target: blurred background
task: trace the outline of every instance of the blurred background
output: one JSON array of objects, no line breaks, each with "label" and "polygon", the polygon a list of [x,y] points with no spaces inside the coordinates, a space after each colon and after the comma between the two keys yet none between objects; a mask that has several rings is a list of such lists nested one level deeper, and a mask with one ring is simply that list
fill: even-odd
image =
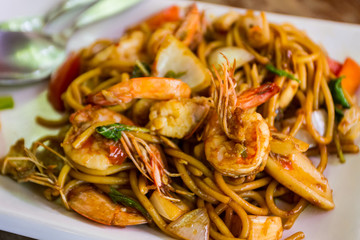
[{"label": "blurred background", "polygon": [[267,11],[290,15],[294,15],[308,17],[324,19],[343,22],[354,23],[360,24],[360,0],[287,0],[197,0],[203,2],[207,2],[231,6],[236,7]]},{"label": "blurred background", "polygon": [[[197,0],[200,2],[206,2],[225,5],[235,7],[246,8],[284,14],[331,20],[336,21],[343,22],[360,24],[360,0],[345,0],[341,1],[337,0],[269,0]],[[0,231],[0,240],[29,240],[30,238],[20,236],[6,232]]]}]

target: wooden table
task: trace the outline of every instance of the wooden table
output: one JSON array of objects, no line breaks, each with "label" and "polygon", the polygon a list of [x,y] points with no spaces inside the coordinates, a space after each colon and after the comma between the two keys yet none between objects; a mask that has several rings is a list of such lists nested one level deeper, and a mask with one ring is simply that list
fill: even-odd
[{"label": "wooden table", "polygon": [[[337,21],[360,24],[360,1],[356,0],[346,0],[342,1],[334,0],[285,0],[251,0],[253,1],[245,0],[200,0],[198,1],[220,4],[237,7],[280,13],[285,14],[332,20]],[[30,238],[25,237],[6,232],[0,231],[0,240],[29,240]]]}]

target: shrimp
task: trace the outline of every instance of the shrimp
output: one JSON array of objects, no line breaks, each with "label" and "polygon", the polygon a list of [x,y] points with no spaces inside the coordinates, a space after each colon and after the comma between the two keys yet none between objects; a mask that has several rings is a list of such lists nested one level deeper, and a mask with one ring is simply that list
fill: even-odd
[{"label": "shrimp", "polygon": [[141,31],[137,30],[135,30],[124,35],[115,46],[115,49],[112,56],[114,59],[118,59],[124,61],[132,62],[135,64],[136,60],[138,60],[145,43],[146,39],[146,38],[145,34]]},{"label": "shrimp", "polygon": [[269,24],[267,21],[265,13],[263,12],[260,13],[260,16],[255,16],[253,11],[249,10],[243,17],[241,22],[242,26],[245,31],[247,38],[248,41],[251,46],[257,48],[262,47],[268,44],[270,40],[270,29]]},{"label": "shrimp", "polygon": [[234,72],[234,67],[230,68],[227,60],[227,66],[223,64],[223,78],[220,77],[216,69],[214,69],[219,83],[213,94],[214,102],[217,107],[212,113],[209,121],[205,129],[204,142],[205,152],[206,158],[212,166],[224,175],[234,177],[245,176],[254,174],[264,169],[269,152],[270,131],[266,122],[260,114],[249,110],[263,103],[280,91],[279,87],[275,83],[265,84],[257,88],[247,90],[239,95],[236,94],[233,76]]},{"label": "shrimp", "polygon": [[[75,144],[82,134],[96,124],[103,123],[102,125],[113,123],[120,123],[128,125],[134,125],[131,120],[120,114],[105,108],[87,106],[83,109],[76,112],[70,117],[70,122],[72,123],[72,127],[68,131],[62,144],[65,154],[73,161],[78,164],[91,169],[104,170],[114,165],[120,164],[125,160],[126,156],[120,145],[112,140],[106,139],[96,134],[91,135],[81,144],[75,145]],[[110,157],[111,151],[112,148],[116,148],[119,153],[114,157]]]},{"label": "shrimp", "polygon": [[168,191],[171,187],[169,185],[170,181],[168,173],[159,150],[154,144],[149,144],[140,138],[136,137],[129,131],[127,133],[123,132],[120,141],[108,139],[95,132],[95,127],[115,123],[119,123],[127,125],[134,125],[132,121],[120,114],[105,108],[98,106],[88,106],[76,112],[70,118],[72,126],[67,133],[62,144],[65,154],[74,162],[90,169],[105,170],[114,165],[120,165],[124,162],[126,158],[130,158],[141,173],[154,183],[161,194],[165,195],[169,195]]},{"label": "shrimp", "polygon": [[148,125],[151,130],[157,133],[168,137],[177,138],[181,139],[192,134],[202,124],[206,117],[210,109],[210,107],[208,99],[201,97],[196,97],[189,99],[173,99],[173,100],[157,102],[151,107],[149,116],[150,120]]},{"label": "shrimp", "polygon": [[120,204],[115,203],[107,196],[99,191],[94,187],[90,185],[80,185],[70,191],[67,197],[70,208],[81,215],[96,222],[107,225],[112,225],[124,227],[130,225],[135,225],[144,224],[148,221],[136,210],[130,207],[127,207]]},{"label": "shrimp", "polygon": [[197,44],[199,44],[201,41],[207,25],[206,19],[203,11],[200,13],[198,9],[196,4],[192,4],[188,9],[186,15],[184,19],[178,28],[175,32],[174,36],[184,43],[184,45],[189,46],[191,45],[191,48],[195,48]]},{"label": "shrimp", "polygon": [[185,83],[180,80],[170,78],[150,77],[143,77],[141,78],[133,78],[128,81],[119,83],[105,90],[103,90],[93,95],[89,95],[87,99],[89,103],[100,105],[115,105],[129,102],[134,99],[143,98],[162,100],[166,100],[176,98],[189,98],[191,94],[191,88]]},{"label": "shrimp", "polygon": [[355,141],[360,135],[360,107],[356,106],[352,106],[350,109],[346,110],[344,116],[340,122],[338,126],[338,129],[341,135],[341,138],[345,140]]}]

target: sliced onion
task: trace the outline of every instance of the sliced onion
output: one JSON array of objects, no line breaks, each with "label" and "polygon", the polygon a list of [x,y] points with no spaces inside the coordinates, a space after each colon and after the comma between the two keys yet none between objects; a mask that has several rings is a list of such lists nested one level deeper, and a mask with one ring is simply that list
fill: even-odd
[{"label": "sliced onion", "polygon": [[235,69],[254,59],[254,57],[251,53],[246,50],[242,48],[230,46],[231,47],[225,47],[219,48],[212,52],[209,56],[209,60],[208,60],[210,67],[211,65],[211,70],[213,65],[218,69],[222,66],[222,64],[226,63],[226,59],[224,58],[222,54],[226,55],[225,56],[229,61],[232,67],[232,65],[235,59],[236,61],[236,65]]},{"label": "sliced onion", "polygon": [[307,151],[309,147],[309,144],[293,137],[282,133],[272,133],[272,138],[270,142],[270,147],[272,152],[286,156],[293,153],[294,151],[298,151],[303,152]]},{"label": "sliced onion", "polygon": [[295,136],[295,138],[307,143],[307,145],[308,143],[310,148],[314,147],[318,144],[316,142],[311,135],[306,129],[303,128],[299,129],[299,130]]},{"label": "sliced onion", "polygon": [[321,136],[323,136],[325,135],[325,131],[327,126],[327,114],[325,110],[324,109],[321,109],[313,111],[312,116],[312,123],[314,127],[318,132]]},{"label": "sliced onion", "polygon": [[[325,110],[323,109],[318,109],[320,110],[315,110],[312,114],[312,124],[321,136],[324,136],[327,126],[327,114]],[[318,144],[316,142],[310,133],[305,129],[301,127],[295,136],[295,138],[309,144],[310,149]]]},{"label": "sliced onion", "polygon": [[193,92],[197,92],[202,90],[210,86],[211,81],[211,77],[206,67],[204,66],[193,52],[181,42],[172,35],[168,35],[164,40],[156,56],[153,67],[153,72],[154,76],[159,77],[163,77],[167,75],[167,73],[172,72],[176,74],[181,74],[178,78],[189,85]]},{"label": "sliced onion", "polygon": [[162,197],[158,191],[154,191],[150,199],[151,202],[160,215],[164,217],[169,220],[173,221],[177,219],[179,217],[186,212],[190,210],[190,209],[185,203],[181,202],[177,203],[178,202],[172,202],[166,198]]},{"label": "sliced onion", "polygon": [[205,208],[199,208],[185,214],[179,218],[175,221],[171,223],[165,228],[170,232],[182,239],[193,240],[209,240],[209,230],[210,222],[209,217]]}]

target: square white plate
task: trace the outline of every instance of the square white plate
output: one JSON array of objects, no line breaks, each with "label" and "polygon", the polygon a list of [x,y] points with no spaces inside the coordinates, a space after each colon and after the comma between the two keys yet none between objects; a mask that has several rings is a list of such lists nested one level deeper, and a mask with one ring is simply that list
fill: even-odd
[{"label": "square white plate", "polygon": [[[104,226],[89,221],[72,212],[66,211],[62,206],[44,199],[41,192],[30,184],[19,184],[7,177],[0,176],[0,229],[39,239],[170,239],[164,235],[146,226],[121,228]],[[285,231],[284,237],[288,236],[297,231],[303,231],[308,239],[326,240],[333,239],[360,239],[360,188],[358,184],[360,180],[360,154],[346,156],[347,160],[346,164],[339,164],[338,160],[333,156],[329,158],[329,163],[325,173],[333,190],[335,209],[328,212],[320,210],[314,207],[309,207],[300,216],[291,230]],[[8,150],[9,146],[19,138],[24,137],[28,144],[33,140],[47,133],[48,131],[36,125],[34,119],[38,115],[54,118],[58,116],[50,107],[46,101],[46,95],[43,91],[46,87],[46,83],[41,83],[30,87],[13,88],[9,87],[0,87],[0,95],[10,94],[14,97],[16,106],[14,109],[0,112],[0,156],[4,156]],[[275,23],[289,22],[301,29],[306,31],[315,42],[322,44],[332,58],[343,61],[348,55],[360,63],[360,25],[346,24],[320,20],[274,14],[268,13],[268,19]],[[118,38],[126,27],[143,19],[147,16],[159,10],[175,3],[182,6],[189,5],[189,1],[147,0],[123,14],[101,22],[78,32],[69,42],[68,49],[75,49],[89,44],[97,38]],[[12,0],[3,2],[0,11],[0,21],[15,17],[39,15],[54,5],[56,1],[38,0]],[[218,5],[198,3],[199,8],[207,10],[208,15],[219,15],[230,10],[245,11],[240,9],[236,9]]]}]

